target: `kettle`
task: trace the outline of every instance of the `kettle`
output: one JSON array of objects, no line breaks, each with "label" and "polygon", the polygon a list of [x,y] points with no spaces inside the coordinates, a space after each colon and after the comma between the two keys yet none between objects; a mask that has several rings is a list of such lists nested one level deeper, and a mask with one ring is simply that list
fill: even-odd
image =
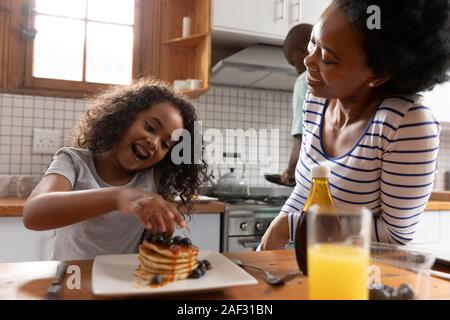
[{"label": "kettle", "polygon": [[235,168],[229,168],[230,171],[220,176],[217,182],[210,180],[213,185],[213,194],[220,198],[245,198],[249,196],[248,189],[248,185],[244,177],[245,170],[245,166],[244,164],[242,175],[239,175],[235,172]]}]

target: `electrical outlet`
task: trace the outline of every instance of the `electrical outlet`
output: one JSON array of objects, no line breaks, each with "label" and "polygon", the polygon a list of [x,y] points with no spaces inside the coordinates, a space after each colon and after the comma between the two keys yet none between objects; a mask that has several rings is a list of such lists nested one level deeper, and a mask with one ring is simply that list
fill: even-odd
[{"label": "electrical outlet", "polygon": [[43,129],[39,129],[35,128],[33,131],[33,145],[32,152],[36,154],[54,154],[60,147],[61,131],[59,130]]}]

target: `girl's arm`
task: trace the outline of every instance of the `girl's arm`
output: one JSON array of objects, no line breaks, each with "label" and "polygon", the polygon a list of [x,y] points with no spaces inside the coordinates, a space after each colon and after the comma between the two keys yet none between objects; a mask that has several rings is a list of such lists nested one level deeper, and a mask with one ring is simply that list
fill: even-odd
[{"label": "girl's arm", "polygon": [[70,183],[64,176],[57,174],[47,174],[40,182],[29,197],[25,205],[23,213],[23,223],[27,228],[35,230],[45,230],[59,228],[79,222],[117,210],[121,212],[135,215],[142,222],[146,228],[161,232],[173,233],[175,223],[182,228],[186,226],[184,220],[174,206],[162,199],[159,195],[137,189],[130,189],[119,187],[114,187],[81,191],[73,191]]}]

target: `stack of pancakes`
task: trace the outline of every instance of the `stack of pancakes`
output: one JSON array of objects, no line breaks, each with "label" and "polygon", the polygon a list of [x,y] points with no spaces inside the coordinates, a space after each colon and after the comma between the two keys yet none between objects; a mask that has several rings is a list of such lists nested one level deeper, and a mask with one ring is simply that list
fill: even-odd
[{"label": "stack of pancakes", "polygon": [[184,243],[168,238],[153,236],[144,241],[139,248],[139,255],[138,257],[140,264],[134,273],[135,278],[137,283],[142,284],[155,284],[159,285],[173,281],[185,279],[189,277],[194,269],[198,268],[198,263],[197,258],[199,249],[188,241]]}]

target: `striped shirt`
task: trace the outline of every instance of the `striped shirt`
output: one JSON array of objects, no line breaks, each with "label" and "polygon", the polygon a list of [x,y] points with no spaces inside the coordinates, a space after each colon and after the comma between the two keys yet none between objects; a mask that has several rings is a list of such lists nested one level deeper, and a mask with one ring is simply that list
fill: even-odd
[{"label": "striped shirt", "polygon": [[430,109],[422,104],[420,95],[397,96],[388,96],[379,105],[367,127],[351,150],[339,157],[328,156],[324,150],[322,135],[323,119],[329,100],[312,96],[308,91],[303,108],[304,117],[302,145],[296,169],[296,187],[283,207],[282,212],[288,213],[290,240],[293,241],[298,219],[310,190],[311,183],[310,168],[315,165],[325,165],[331,169],[330,181],[330,190],[336,206],[363,205],[373,213],[372,241],[406,244],[413,239],[420,217],[425,208],[432,189],[437,161],[440,127]]}]

